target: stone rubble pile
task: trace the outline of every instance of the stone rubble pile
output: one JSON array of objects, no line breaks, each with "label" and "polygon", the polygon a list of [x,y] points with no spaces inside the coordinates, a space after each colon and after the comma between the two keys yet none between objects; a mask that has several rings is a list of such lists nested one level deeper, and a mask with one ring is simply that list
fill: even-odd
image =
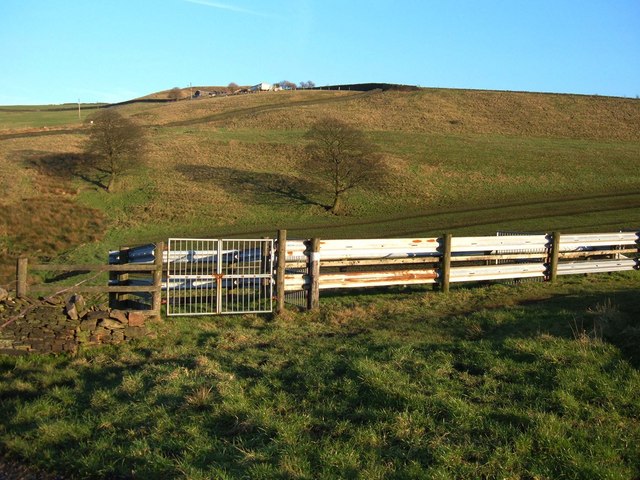
[{"label": "stone rubble pile", "polygon": [[82,346],[123,343],[128,340],[151,335],[146,326],[147,316],[142,312],[112,309],[105,306],[95,307],[88,307],[84,298],[77,294],[71,295],[66,301],[48,298],[37,302],[27,299],[12,298],[5,290],[0,288],[0,354],[50,353],[75,352]]}]

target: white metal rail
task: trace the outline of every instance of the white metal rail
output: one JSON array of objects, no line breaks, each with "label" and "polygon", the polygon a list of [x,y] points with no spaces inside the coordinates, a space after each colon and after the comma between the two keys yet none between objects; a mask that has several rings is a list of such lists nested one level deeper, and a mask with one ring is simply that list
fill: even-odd
[{"label": "white metal rail", "polygon": [[[322,269],[318,281],[319,289],[358,288],[394,285],[425,284],[439,283],[442,275],[440,264],[443,254],[443,238],[397,238],[393,239],[378,239],[322,240],[316,256],[320,258]],[[549,274],[552,236],[546,234],[518,235],[509,236],[453,237],[451,243],[451,257],[450,282],[465,282],[499,280],[547,278]],[[618,232],[595,234],[568,234],[560,236],[557,275],[611,272],[639,269],[640,232]],[[302,291],[309,288],[310,278],[304,270],[294,270],[307,264],[311,254],[308,249],[308,242],[300,240],[287,240],[287,267],[285,275],[285,292]]]}]

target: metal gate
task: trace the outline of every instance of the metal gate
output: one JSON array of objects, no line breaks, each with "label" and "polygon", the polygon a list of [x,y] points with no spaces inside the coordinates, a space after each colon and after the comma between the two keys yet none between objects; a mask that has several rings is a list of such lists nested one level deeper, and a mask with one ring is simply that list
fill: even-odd
[{"label": "metal gate", "polygon": [[273,239],[184,239],[169,239],[166,255],[167,272],[166,287],[166,310],[168,316],[206,315],[240,313],[263,313],[272,311],[273,303]]}]

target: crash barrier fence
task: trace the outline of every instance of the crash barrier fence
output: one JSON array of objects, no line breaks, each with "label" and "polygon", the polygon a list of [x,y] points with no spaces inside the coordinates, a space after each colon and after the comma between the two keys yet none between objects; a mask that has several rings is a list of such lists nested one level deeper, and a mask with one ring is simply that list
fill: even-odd
[{"label": "crash barrier fence", "polygon": [[168,315],[200,315],[226,313],[256,313],[272,311],[274,303],[280,313],[289,305],[310,309],[318,308],[321,291],[340,289],[414,285],[431,285],[446,293],[452,283],[528,279],[556,280],[561,275],[601,273],[640,269],[640,232],[591,233],[585,234],[526,234],[468,237],[455,237],[450,234],[427,238],[355,239],[346,240],[288,239],[286,230],[280,230],[276,239],[240,240],[170,239],[166,249],[162,243],[110,252],[110,265],[54,265],[30,264],[24,256],[17,260],[17,294],[25,296],[34,286],[27,286],[28,270],[109,271],[109,286],[77,287],[73,291],[108,292],[112,303],[132,302],[131,295],[147,302],[150,313],[159,314],[163,290]]},{"label": "crash barrier fence", "polygon": [[445,292],[449,291],[450,284],[458,282],[499,281],[538,278],[552,282],[560,275],[599,273],[639,269],[640,232],[569,234],[554,233],[550,234],[504,235],[476,237],[455,237],[448,233],[440,237],[423,238],[348,240],[286,240],[286,232],[280,230],[277,244],[279,256],[285,260],[277,262],[279,273],[276,277],[279,310],[283,308],[289,295],[303,293],[306,307],[312,309],[317,307],[321,290],[376,287],[399,285],[431,284]]}]

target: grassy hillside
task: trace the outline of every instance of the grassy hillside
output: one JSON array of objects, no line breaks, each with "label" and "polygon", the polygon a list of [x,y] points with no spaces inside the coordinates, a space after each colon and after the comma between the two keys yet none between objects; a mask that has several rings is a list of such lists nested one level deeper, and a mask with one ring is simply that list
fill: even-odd
[{"label": "grassy hillside", "polygon": [[[567,231],[637,228],[640,221],[640,102],[634,99],[525,93],[427,89],[411,92],[292,91],[187,100],[163,104],[135,103],[114,108],[145,126],[151,143],[146,164],[125,178],[119,192],[109,195],[92,182],[91,172],[76,170],[82,152],[83,130],[71,111],[0,111],[0,188],[3,192],[0,252],[10,266],[16,253],[29,251],[47,257],[82,245],[72,256],[103,256],[107,247],[178,236],[272,235],[277,228],[289,228],[294,235],[353,236],[425,235],[446,231],[491,234],[497,229],[539,230],[560,229]],[[357,125],[378,145],[390,173],[382,189],[361,188],[349,196],[349,215],[338,217],[328,214],[322,206],[330,200],[324,188],[303,163],[304,133],[317,118],[331,115]],[[38,128],[46,122],[57,125],[55,130]]]}]

